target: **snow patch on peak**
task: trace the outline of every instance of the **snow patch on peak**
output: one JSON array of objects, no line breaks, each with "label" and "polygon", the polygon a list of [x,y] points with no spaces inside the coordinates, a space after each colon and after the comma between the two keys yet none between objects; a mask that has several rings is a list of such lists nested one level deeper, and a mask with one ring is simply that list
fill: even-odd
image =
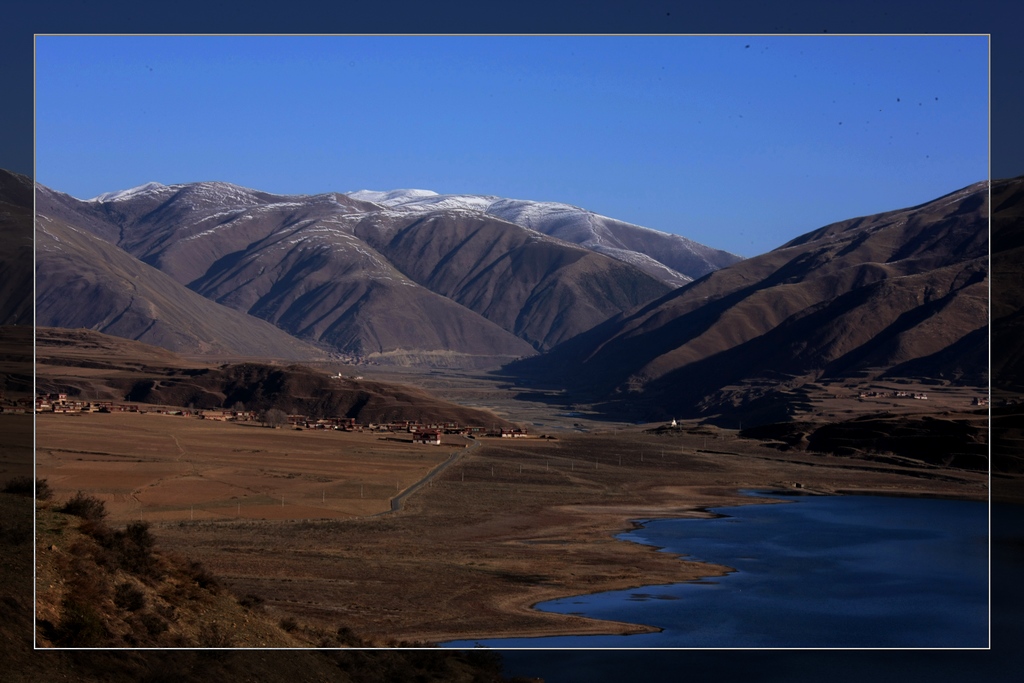
[{"label": "snow patch on peak", "polygon": [[207,200],[228,202],[233,201],[241,201],[249,206],[259,202],[254,198],[258,191],[231,183],[219,181],[204,181],[195,183],[173,186],[185,194],[195,197],[200,197]]},{"label": "snow patch on peak", "polygon": [[491,203],[487,209],[488,213],[504,220],[515,223],[524,227],[535,228],[545,222],[555,218],[577,217],[583,220],[591,213],[587,211],[571,205],[555,202],[543,202],[513,199],[501,199]]},{"label": "snow patch on peak", "polygon": [[118,201],[158,192],[169,188],[167,186],[157,182],[149,182],[142,185],[128,189],[104,193],[86,201],[101,203],[111,201]]},{"label": "snow patch on peak", "polygon": [[412,201],[426,197],[438,196],[436,192],[430,190],[414,189],[396,189],[398,190],[382,191],[362,190],[345,193],[350,197],[357,200],[367,201],[390,207],[397,206]]},{"label": "snow patch on peak", "polygon": [[408,211],[463,210],[485,212],[494,201],[493,197],[474,195],[438,195],[418,198],[406,202],[395,208]]}]

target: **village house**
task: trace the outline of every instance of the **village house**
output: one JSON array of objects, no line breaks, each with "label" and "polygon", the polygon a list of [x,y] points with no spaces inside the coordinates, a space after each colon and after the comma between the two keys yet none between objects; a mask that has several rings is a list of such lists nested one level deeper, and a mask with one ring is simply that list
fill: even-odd
[{"label": "village house", "polygon": [[234,418],[232,411],[212,411],[208,410],[203,412],[199,417],[202,419],[214,421],[227,421]]},{"label": "village house", "polygon": [[441,436],[440,432],[432,430],[422,430],[414,433],[413,440],[413,444],[441,445]]}]

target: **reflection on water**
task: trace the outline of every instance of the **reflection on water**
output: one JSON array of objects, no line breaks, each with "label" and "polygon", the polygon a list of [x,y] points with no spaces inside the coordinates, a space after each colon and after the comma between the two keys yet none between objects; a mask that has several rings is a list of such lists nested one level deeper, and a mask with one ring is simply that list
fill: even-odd
[{"label": "reflection on water", "polygon": [[859,496],[799,497],[782,502],[713,509],[721,518],[648,520],[643,527],[620,537],[733,568],[737,571],[715,579],[574,597],[539,604],[537,609],[657,626],[661,632],[628,636],[581,636],[453,642],[448,647],[469,647],[479,644],[494,647],[620,648],[797,647],[820,648],[979,648],[988,646],[988,572],[987,505],[975,502]]}]

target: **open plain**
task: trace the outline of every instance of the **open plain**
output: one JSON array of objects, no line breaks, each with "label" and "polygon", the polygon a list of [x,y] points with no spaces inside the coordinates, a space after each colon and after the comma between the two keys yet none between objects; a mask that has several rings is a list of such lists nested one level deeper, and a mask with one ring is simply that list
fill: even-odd
[{"label": "open plain", "polygon": [[[481,437],[476,448],[416,446],[365,434],[273,430],[163,415],[94,415],[45,417],[39,425],[39,476],[49,479],[59,499],[81,488],[107,500],[114,520],[147,519],[160,546],[204,562],[237,595],[256,595],[282,616],[329,628],[343,625],[373,642],[563,634],[644,632],[651,627],[537,612],[530,606],[555,597],[681,581],[720,574],[728,568],[698,563],[613,537],[640,518],[706,515],[705,507],[752,502],[739,493],[748,488],[800,489],[809,493],[856,492],[986,499],[987,473],[916,463],[883,463],[804,452],[786,452],[728,430],[688,423],[655,432],[638,427],[595,433],[564,431],[555,438],[502,439]],[[389,512],[391,498],[459,451],[457,460],[407,499],[401,511]],[[360,499],[355,482],[364,482],[364,498]]]},{"label": "open plain", "polygon": [[153,412],[128,413],[40,414],[37,425],[37,476],[47,479],[59,497],[81,490],[104,500],[113,520],[175,521],[213,519],[282,519],[341,518],[370,515],[390,510],[390,500],[470,443],[454,436],[443,446],[412,445],[411,436],[320,430],[273,429],[254,422],[223,422]]}]

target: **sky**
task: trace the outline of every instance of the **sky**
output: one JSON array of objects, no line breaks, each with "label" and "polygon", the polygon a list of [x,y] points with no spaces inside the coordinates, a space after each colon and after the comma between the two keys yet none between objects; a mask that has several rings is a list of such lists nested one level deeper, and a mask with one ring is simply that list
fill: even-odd
[{"label": "sky", "polygon": [[155,181],[166,184],[219,180],[283,195],[407,188],[562,202],[750,257],[831,222],[922,203],[988,177],[988,36],[846,36],[828,35],[783,36],[38,36],[36,40],[36,180],[82,199]]}]

